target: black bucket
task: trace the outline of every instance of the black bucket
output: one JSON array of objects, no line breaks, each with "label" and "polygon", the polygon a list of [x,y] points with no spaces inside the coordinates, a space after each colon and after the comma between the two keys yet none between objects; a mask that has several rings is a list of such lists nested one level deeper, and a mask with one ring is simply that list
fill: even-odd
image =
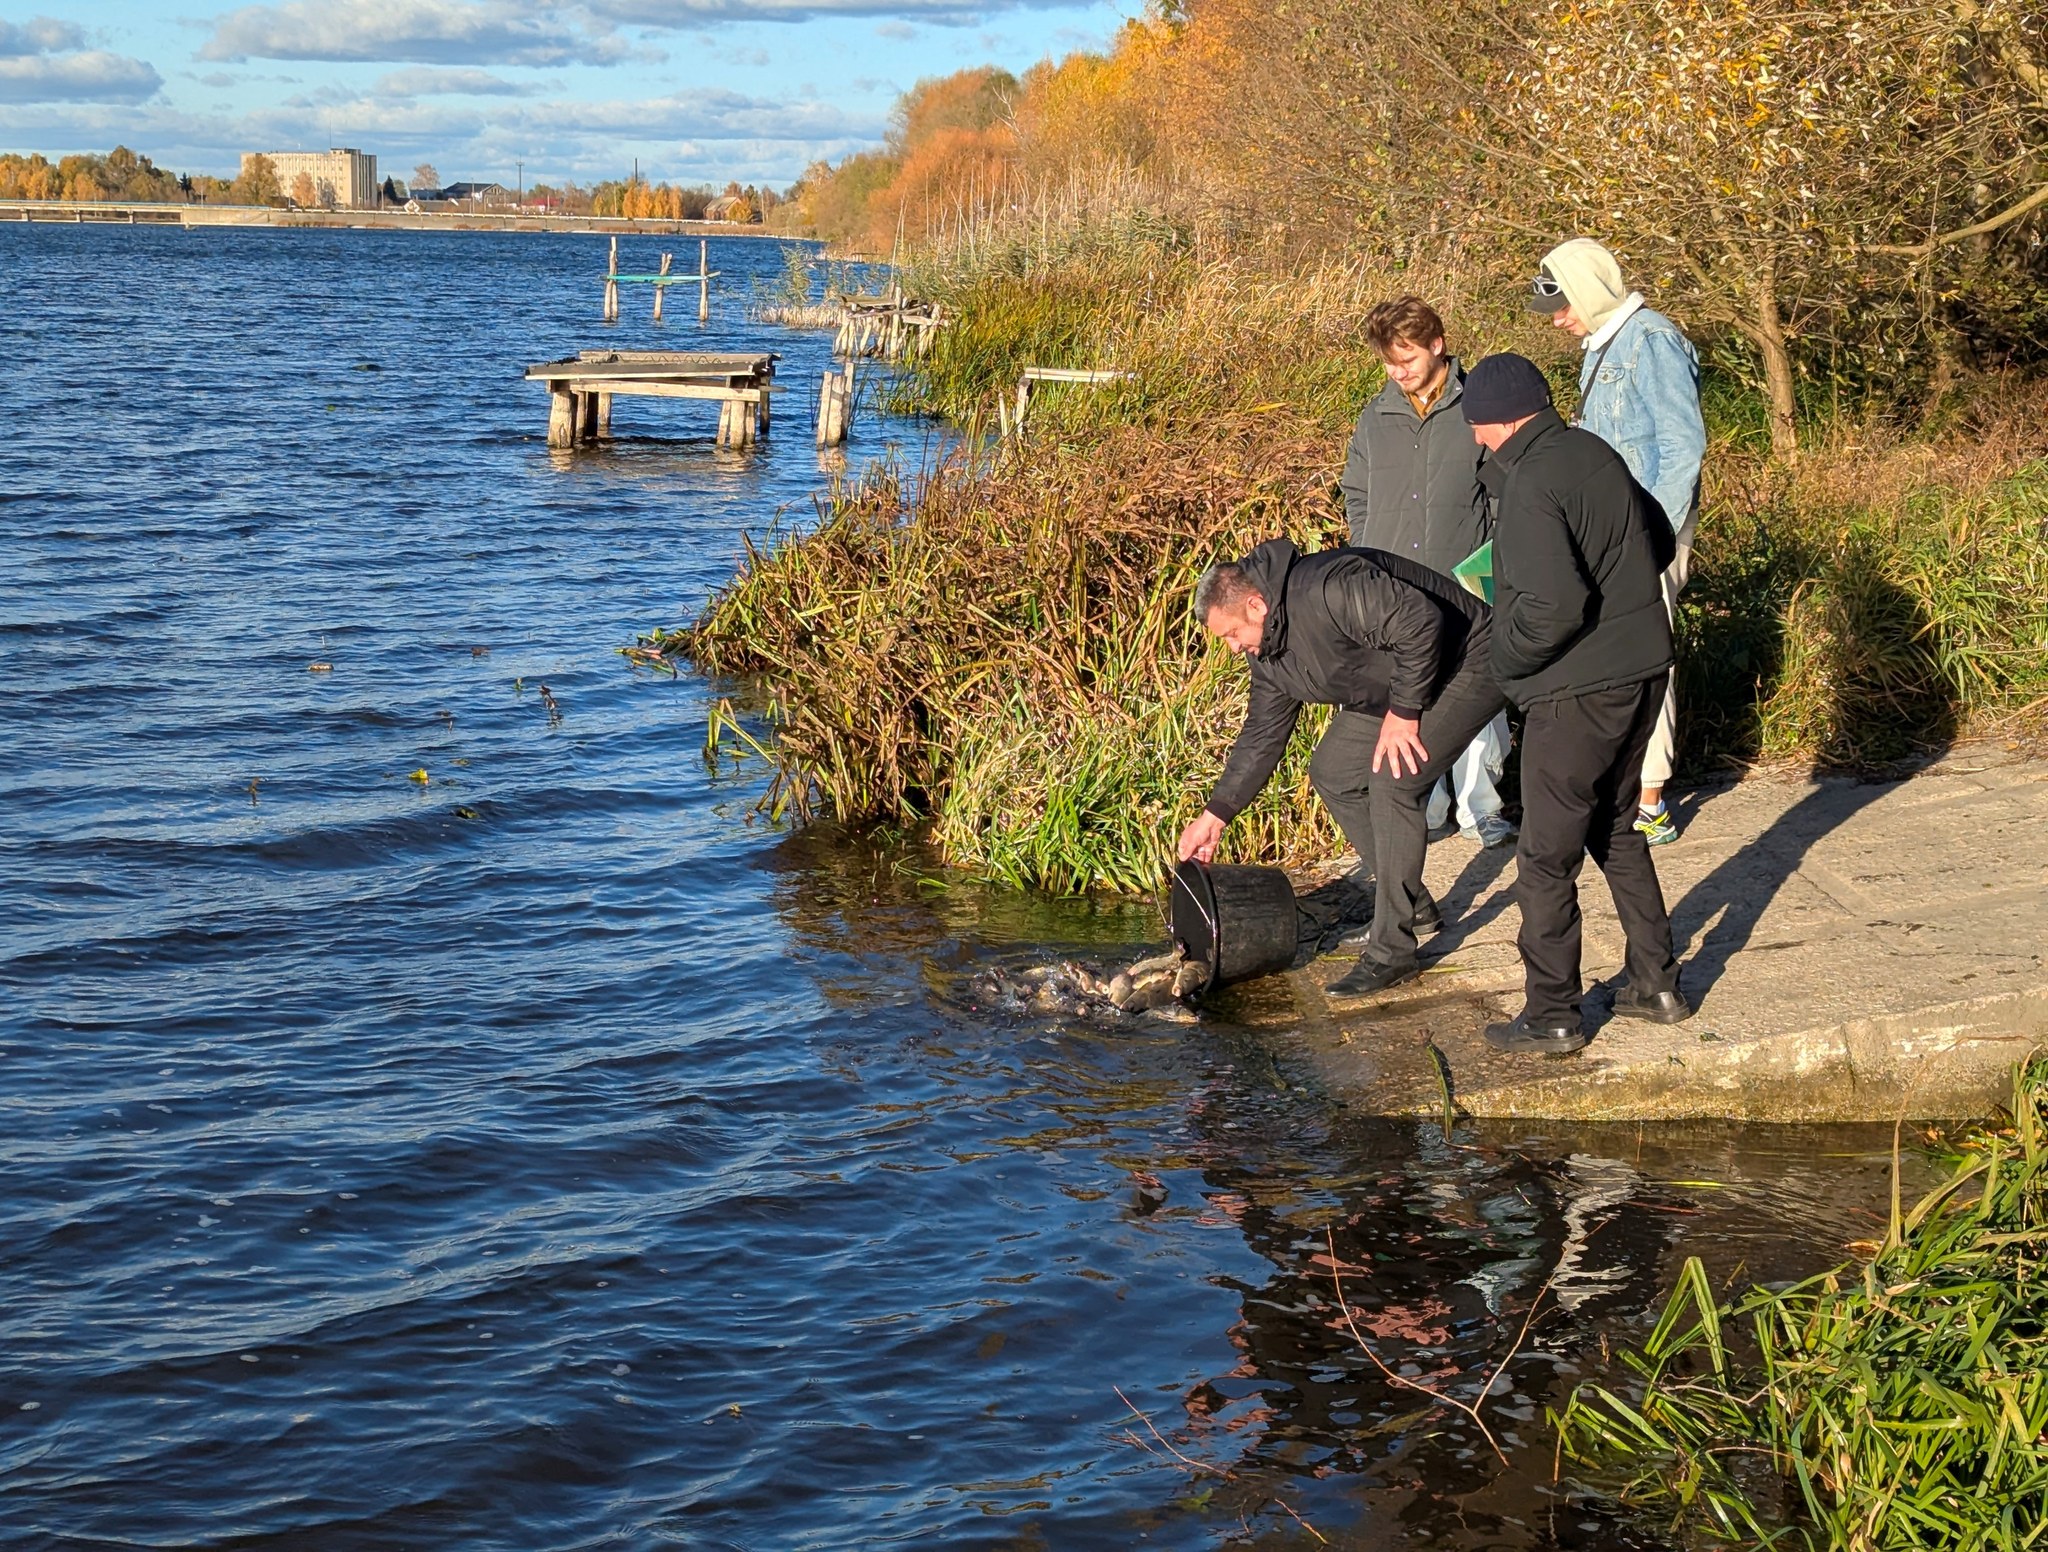
[{"label": "black bucket", "polygon": [[1293,964],[1299,942],[1294,887],[1280,869],[1251,866],[1208,866],[1190,859],[1179,864],[1171,879],[1169,912],[1174,940],[1188,959],[1209,969],[1208,989],[1278,973]]}]

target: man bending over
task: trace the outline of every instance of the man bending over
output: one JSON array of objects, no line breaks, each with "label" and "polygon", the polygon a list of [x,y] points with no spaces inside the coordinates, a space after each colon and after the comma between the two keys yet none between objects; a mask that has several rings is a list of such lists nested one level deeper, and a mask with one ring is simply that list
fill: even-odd
[{"label": "man bending over", "polygon": [[1304,704],[1329,704],[1338,708],[1310,763],[1311,780],[1322,800],[1376,879],[1373,925],[1358,964],[1329,988],[1337,994],[1363,994],[1398,985],[1419,975],[1417,925],[1434,926],[1438,915],[1421,882],[1427,839],[1425,804],[1438,778],[1507,702],[1490,669],[1487,607],[1446,575],[1382,551],[1346,547],[1306,556],[1288,539],[1274,539],[1256,546],[1242,561],[1211,566],[1196,585],[1194,611],[1205,627],[1247,658],[1251,676],[1248,714],[1203,812],[1181,833],[1178,856],[1210,861],[1226,825],[1256,797],[1280,762]]}]

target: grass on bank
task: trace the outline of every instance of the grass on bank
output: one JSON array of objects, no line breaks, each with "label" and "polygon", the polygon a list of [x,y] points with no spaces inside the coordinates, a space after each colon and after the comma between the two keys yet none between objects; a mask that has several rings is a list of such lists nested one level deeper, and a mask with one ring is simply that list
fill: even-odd
[{"label": "grass on bank", "polygon": [[1716,1299],[1695,1257],[1642,1351],[1624,1358],[1636,1379],[1629,1388],[1583,1385],[1556,1422],[1564,1455],[1593,1474],[1595,1485],[1696,1541],[1868,1552],[1939,1548],[1949,1552],[2011,1552],[2048,1543],[2048,1096],[2048,1063],[2032,1061],[2016,1074],[2011,1127],[1980,1136],[1950,1179],[1908,1211],[1895,1204],[1888,1238],[1868,1265],[1726,1302]]},{"label": "grass on bank", "polygon": [[[948,860],[1006,881],[1064,891],[1153,888],[1172,837],[1200,803],[1243,712],[1245,672],[1188,617],[1187,598],[1201,566],[1281,532],[1313,550],[1344,538],[1338,481],[1351,419],[1380,381],[1358,332],[1365,308],[1404,282],[1354,264],[1290,278],[1142,246],[1115,258],[964,271],[943,298],[960,319],[899,391],[976,425],[1022,363],[1123,366],[1134,379],[1109,390],[1043,394],[1025,442],[989,450],[977,438],[914,482],[883,474],[837,492],[814,532],[774,537],[669,647],[711,673],[759,675],[769,697],[779,803],[852,821],[925,822]],[[1716,426],[1693,578],[1680,610],[1683,767],[1797,758],[1857,766],[1945,743],[1968,717],[2048,696],[2048,395],[2035,387],[1959,408],[1939,443],[1841,419],[1798,466],[1774,464],[1741,427]],[[1305,781],[1313,716],[1265,797],[1231,828],[1229,846],[1241,858],[1294,863],[1332,855],[1337,837]],[[1550,346],[1562,378],[1571,365],[1526,319],[1500,318],[1483,348]]]}]

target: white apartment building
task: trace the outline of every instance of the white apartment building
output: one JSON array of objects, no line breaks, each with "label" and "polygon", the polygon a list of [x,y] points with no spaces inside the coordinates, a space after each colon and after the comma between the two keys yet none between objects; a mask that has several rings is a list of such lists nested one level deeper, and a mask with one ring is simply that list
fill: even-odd
[{"label": "white apartment building", "polygon": [[[296,198],[295,188],[302,174],[310,180],[316,205],[332,205],[337,208],[374,208],[380,202],[375,156],[353,149],[335,149],[324,152],[275,151],[262,153],[274,166],[281,194]],[[244,172],[255,153],[242,157]]]}]

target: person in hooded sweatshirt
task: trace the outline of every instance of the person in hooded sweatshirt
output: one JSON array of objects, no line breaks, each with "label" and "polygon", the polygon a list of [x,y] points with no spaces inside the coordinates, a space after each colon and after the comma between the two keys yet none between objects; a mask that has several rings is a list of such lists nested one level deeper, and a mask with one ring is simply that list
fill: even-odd
[{"label": "person in hooded sweatshirt", "polygon": [[[1448,353],[1445,327],[1438,312],[1416,295],[1406,295],[1373,306],[1365,321],[1366,336],[1386,368],[1386,385],[1360,411],[1340,483],[1353,545],[1378,549],[1415,560],[1446,576],[1485,542],[1491,528],[1488,502],[1477,477],[1482,454],[1457,411],[1465,373],[1456,356]],[[1515,835],[1497,788],[1509,747],[1510,730],[1503,712],[1457,758],[1448,779],[1433,790],[1428,811],[1431,829],[1449,815],[1452,789],[1466,819],[1461,833],[1488,848],[1505,844]]]},{"label": "person in hooded sweatshirt", "polygon": [[1199,578],[1193,608],[1203,626],[1246,657],[1251,679],[1247,716],[1203,811],[1182,831],[1178,857],[1210,862],[1227,825],[1259,793],[1278,766],[1305,704],[1338,707],[1310,762],[1310,781],[1376,880],[1374,917],[1359,963],[1329,988],[1340,995],[1372,993],[1419,975],[1417,931],[1433,930],[1441,918],[1421,883],[1427,840],[1425,804],[1439,776],[1507,704],[1490,666],[1487,606],[1452,579],[1416,561],[1372,549],[1343,548],[1305,555],[1288,539],[1262,542],[1240,561],[1214,564]]},{"label": "person in hooded sweatshirt", "polygon": [[[1676,539],[1675,556],[1660,579],[1667,617],[1675,619],[1675,604],[1690,571],[1706,437],[1701,408],[1697,353],[1672,320],[1646,306],[1641,294],[1627,289],[1615,255],[1596,241],[1578,237],[1548,252],[1532,286],[1528,305],[1582,339],[1581,404],[1575,424],[1600,437],[1619,453],[1634,477],[1654,498]],[[1675,756],[1675,693],[1668,684],[1644,760],[1635,826],[1650,845],[1663,845],[1678,838],[1663,793]]]},{"label": "person in hooded sweatshirt", "polygon": [[1535,364],[1517,354],[1486,357],[1469,371],[1461,408],[1476,441],[1490,451],[1481,476],[1496,505],[1493,559],[1495,603],[1489,635],[1492,664],[1503,692],[1524,714],[1522,757],[1523,814],[1515,862],[1526,999],[1522,1015],[1484,1030],[1489,1044],[1509,1052],[1566,1055],[1583,1048],[1580,909],[1576,884],[1587,854],[1601,867],[1625,933],[1627,981],[1612,1000],[1615,1015],[1673,1025],[1691,1016],[1680,992],[1669,917],[1646,839],[1632,823],[1644,755],[1664,697],[1672,659],[1672,634],[1658,579],[1671,560],[1673,534],[1615,450],[1596,435],[1564,424],[1552,406],[1549,384]]}]

